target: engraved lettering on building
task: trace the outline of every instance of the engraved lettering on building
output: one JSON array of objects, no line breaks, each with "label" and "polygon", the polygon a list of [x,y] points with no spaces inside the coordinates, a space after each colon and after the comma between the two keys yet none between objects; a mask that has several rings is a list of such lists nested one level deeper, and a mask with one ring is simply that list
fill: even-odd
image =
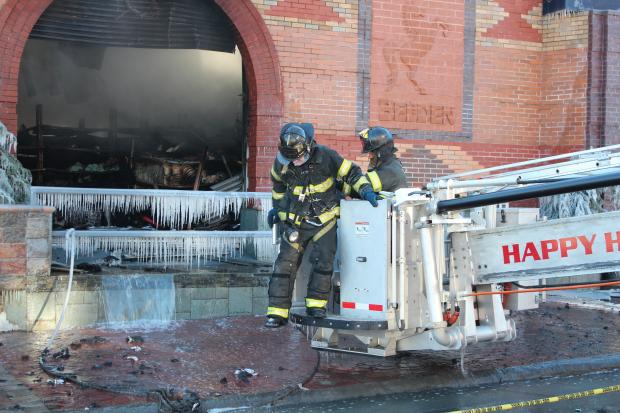
[{"label": "engraved lettering on building", "polygon": [[379,101],[379,121],[391,121],[413,123],[421,124],[444,125],[454,126],[455,121],[455,108],[450,106],[431,104],[419,104],[412,102],[397,102],[383,99]]}]

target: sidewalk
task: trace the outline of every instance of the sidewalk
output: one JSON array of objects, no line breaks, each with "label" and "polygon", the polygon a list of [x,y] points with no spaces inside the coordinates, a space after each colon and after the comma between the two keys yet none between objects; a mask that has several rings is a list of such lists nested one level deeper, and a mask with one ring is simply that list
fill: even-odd
[{"label": "sidewalk", "polygon": [[[466,348],[464,355],[466,376],[461,373],[460,352],[425,352],[407,353],[388,359],[337,353],[320,353],[320,363],[315,373],[317,355],[301,332],[290,326],[275,331],[262,328],[263,317],[235,317],[181,322],[166,330],[139,333],[145,339],[140,352],[133,352],[122,331],[86,329],[63,332],[54,347],[82,344],[71,351],[70,359],[57,361],[68,371],[77,373],[79,380],[101,386],[112,386],[135,395],[121,395],[93,389],[83,389],[72,384],[53,386],[44,384],[48,377],[39,370],[36,361],[44,337],[33,334],[15,333],[1,335],[0,362],[15,378],[33,389],[33,393],[52,411],[99,411],[94,407],[110,407],[104,411],[140,412],[157,411],[157,399],[145,396],[150,390],[172,388],[169,400],[180,399],[176,406],[198,396],[202,403],[195,411],[244,406],[281,405],[431,389],[441,387],[460,387],[469,385],[620,368],[620,318],[616,309],[605,311],[580,308],[551,301],[538,309],[515,314],[518,336],[514,342],[482,344]],[[244,367],[253,368],[259,374],[242,381],[235,377],[233,370]],[[0,402],[0,409],[11,407],[8,403]],[[21,355],[30,355],[27,361],[21,360]],[[139,357],[137,362],[130,360],[129,356]],[[33,382],[38,377],[43,378],[40,383]],[[27,375],[34,370],[35,376]]]},{"label": "sidewalk", "polygon": [[44,412],[49,412],[39,397],[30,390],[24,383],[17,380],[4,368],[3,364],[0,364],[0,411],[10,410],[35,413]]},{"label": "sidewalk", "polygon": [[607,289],[593,290],[589,289],[577,290],[560,290],[547,293],[547,301],[552,303],[554,302],[567,303],[570,305],[577,306],[581,308],[585,308],[608,311],[615,311],[620,313],[620,289],[614,288],[612,289]]}]

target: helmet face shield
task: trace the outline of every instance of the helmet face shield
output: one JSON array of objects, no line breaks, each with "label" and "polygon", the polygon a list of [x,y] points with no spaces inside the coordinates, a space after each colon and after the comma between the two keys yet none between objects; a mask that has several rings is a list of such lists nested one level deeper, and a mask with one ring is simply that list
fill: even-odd
[{"label": "helmet face shield", "polygon": [[293,165],[298,166],[302,165],[309,160],[310,156],[309,152],[305,152],[304,154],[297,158],[292,160],[284,156],[281,151],[278,151],[276,157],[277,160],[280,164],[285,165]]},{"label": "helmet face shield", "polygon": [[304,152],[306,150],[298,147],[295,148],[285,147],[280,146],[279,150],[283,157],[290,161],[292,161],[300,157]]},{"label": "helmet face shield", "polygon": [[292,161],[298,158],[306,152],[306,148],[305,137],[302,136],[293,132],[283,134],[280,150],[284,157]]},{"label": "helmet face shield", "polygon": [[367,153],[371,152],[373,150],[368,139],[361,141],[362,147],[362,153],[366,154]]},{"label": "helmet face shield", "polygon": [[358,137],[359,137],[362,149],[362,153],[368,153],[370,150],[368,135],[370,128],[369,130],[368,128],[363,130],[358,133]]},{"label": "helmet face shield", "polygon": [[280,150],[278,150],[276,157],[277,161],[283,166],[288,165],[292,163],[292,161],[285,157],[284,156]]},{"label": "helmet face shield", "polygon": [[280,136],[280,141],[279,152],[284,158],[291,162],[297,160],[309,152],[309,142],[305,130],[301,127],[295,124],[288,124],[283,130]]}]

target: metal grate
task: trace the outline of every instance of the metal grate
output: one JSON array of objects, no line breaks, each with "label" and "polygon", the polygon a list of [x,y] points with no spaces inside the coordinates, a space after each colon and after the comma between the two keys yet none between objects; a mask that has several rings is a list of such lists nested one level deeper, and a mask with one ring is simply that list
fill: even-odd
[{"label": "metal grate", "polygon": [[227,16],[212,0],[107,0],[103,2],[99,0],[55,0],[40,18],[31,33],[30,38],[78,42],[85,44],[105,46],[174,49],[201,49],[233,53],[235,46],[235,32]]}]

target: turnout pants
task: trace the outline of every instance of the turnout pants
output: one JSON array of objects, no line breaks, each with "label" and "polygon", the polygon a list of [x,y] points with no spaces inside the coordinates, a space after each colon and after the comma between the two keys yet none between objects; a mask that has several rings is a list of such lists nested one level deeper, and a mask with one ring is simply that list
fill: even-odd
[{"label": "turnout pants", "polygon": [[295,243],[288,241],[288,235],[291,230],[290,226],[283,232],[279,255],[276,260],[273,273],[269,285],[269,299],[268,316],[273,315],[288,318],[291,301],[297,270],[303,257],[303,253],[312,242],[313,244],[310,260],[312,268],[308,284],[306,300],[306,308],[326,308],[331,286],[331,279],[333,271],[333,263],[336,251],[337,240],[336,221],[335,219],[322,227],[312,227],[308,228],[304,226],[299,230],[299,239]]}]

